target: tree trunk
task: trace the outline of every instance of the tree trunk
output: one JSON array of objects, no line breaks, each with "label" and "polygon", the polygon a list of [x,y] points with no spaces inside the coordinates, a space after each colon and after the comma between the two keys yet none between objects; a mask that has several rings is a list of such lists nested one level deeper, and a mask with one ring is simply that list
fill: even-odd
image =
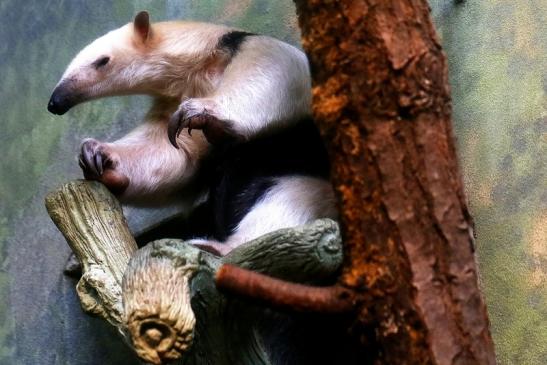
[{"label": "tree trunk", "polygon": [[466,202],[455,151],[451,120],[451,110],[446,61],[430,19],[428,4],[425,0],[341,0],[335,1],[295,0],[305,49],[310,59],[313,81],[313,114],[328,147],[332,165],[332,179],[340,205],[340,217],[346,260],[340,284],[354,290],[361,303],[351,331],[370,347],[376,364],[495,364],[495,359],[486,309],[478,285],[478,274],[474,258],[473,225]]}]

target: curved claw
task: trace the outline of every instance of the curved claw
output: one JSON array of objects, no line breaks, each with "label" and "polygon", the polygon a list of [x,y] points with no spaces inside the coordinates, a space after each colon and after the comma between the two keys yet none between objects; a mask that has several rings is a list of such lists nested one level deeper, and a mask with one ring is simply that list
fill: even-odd
[{"label": "curved claw", "polygon": [[[95,153],[93,146],[91,146],[91,143],[84,143],[81,148],[81,151],[79,159],[79,163],[81,168],[86,172],[90,173],[95,176],[99,177],[102,173],[102,157],[97,158],[97,155],[101,155]],[[100,168],[98,168],[97,162],[100,162]]]},{"label": "curved claw", "polygon": [[94,161],[95,163],[94,165],[97,172],[100,177],[103,173],[103,160],[102,155],[100,152],[96,152],[95,155]]},{"label": "curved claw", "polygon": [[181,118],[179,113],[175,112],[171,117],[168,123],[168,126],[167,130],[168,136],[170,142],[174,147],[178,149],[179,147],[177,143],[177,138],[180,132],[181,126]]},{"label": "curved claw", "polygon": [[84,170],[86,169],[86,167],[83,160],[82,161],[82,156],[81,153],[78,159],[78,164],[81,169]]},{"label": "curved claw", "polygon": [[111,152],[108,152],[100,142],[92,139],[88,139],[82,144],[80,153],[78,163],[83,172],[85,180],[94,180],[102,182],[111,192],[117,195],[123,194],[129,185],[130,181],[129,177],[121,172],[116,170],[116,164],[112,158]]},{"label": "curved claw", "polygon": [[105,153],[101,147],[100,143],[94,140],[87,140],[82,145],[78,161],[79,167],[83,170],[85,178],[98,179],[103,175],[106,169],[110,168],[113,165],[109,155]]}]

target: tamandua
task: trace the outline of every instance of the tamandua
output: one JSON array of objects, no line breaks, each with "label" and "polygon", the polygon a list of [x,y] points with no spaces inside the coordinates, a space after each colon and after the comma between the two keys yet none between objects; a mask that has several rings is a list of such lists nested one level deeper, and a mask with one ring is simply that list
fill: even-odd
[{"label": "tamandua", "polygon": [[215,142],[228,136],[246,140],[265,131],[278,129],[310,115],[311,100],[309,67],[305,55],[297,48],[271,37],[252,34],[221,25],[191,22],[162,22],[150,24],[148,12],[140,12],[133,21],[100,37],[84,48],[71,62],[53,92],[48,105],[49,112],[61,115],[79,103],[106,96],[134,94],[147,94],[158,98],[178,100],[179,105],[170,121],[168,131],[171,142],[175,145],[178,132],[183,128],[202,129],[209,141]]},{"label": "tamandua", "polygon": [[[150,24],[148,14],[142,11],[135,18],[134,22],[111,32],[93,42],[81,51],[70,64],[51,96],[48,108],[53,113],[62,114],[78,103],[103,96],[144,93],[156,97],[145,123],[118,141],[106,144],[90,138],[83,142],[80,155],[80,164],[86,178],[102,181],[126,203],[156,203],[183,189],[198,172],[205,177],[203,181],[209,195],[207,201],[196,211],[209,228],[198,232],[202,237],[193,241],[222,254],[244,242],[276,229],[300,225],[322,217],[336,218],[334,196],[328,180],[327,156],[317,131],[310,119],[310,85],[308,65],[304,54],[296,48],[270,37],[254,35],[226,27],[202,23],[172,22]],[[185,128],[202,130],[191,135],[179,131]],[[171,148],[169,141],[180,148]]]}]

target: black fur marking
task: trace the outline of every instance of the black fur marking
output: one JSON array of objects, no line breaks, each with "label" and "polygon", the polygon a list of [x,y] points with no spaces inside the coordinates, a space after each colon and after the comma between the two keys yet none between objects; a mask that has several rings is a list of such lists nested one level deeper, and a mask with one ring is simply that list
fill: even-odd
[{"label": "black fur marking", "polygon": [[249,36],[257,35],[252,33],[241,31],[230,31],[222,36],[219,40],[217,48],[222,49],[228,52],[232,57],[238,52],[241,45],[245,40]]},{"label": "black fur marking", "polygon": [[274,178],[295,175],[302,175],[328,179],[330,167],[326,149],[316,127],[311,119],[305,119],[297,124],[247,142],[237,142],[220,146],[216,146],[211,156],[203,163],[195,182],[197,186],[205,187],[209,194],[208,199],[194,210],[188,218],[176,217],[166,224],[137,238],[139,244],[166,237],[174,237],[186,239],[195,238],[208,238],[223,241],[230,236],[237,225],[274,184]]},{"label": "black fur marking", "polygon": [[214,231],[213,237],[221,242],[226,239],[241,220],[274,184],[274,179],[282,176],[301,175],[329,178],[329,169],[328,156],[322,140],[316,127],[311,119],[302,121],[297,124],[270,135],[266,135],[247,142],[219,147],[209,162],[207,169],[210,175],[206,177],[210,187],[210,195],[207,202],[208,210],[212,215],[210,223]]}]

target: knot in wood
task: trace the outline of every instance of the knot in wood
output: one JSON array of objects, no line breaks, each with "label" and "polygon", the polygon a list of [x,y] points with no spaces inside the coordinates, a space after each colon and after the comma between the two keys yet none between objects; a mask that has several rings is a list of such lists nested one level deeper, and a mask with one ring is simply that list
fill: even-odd
[{"label": "knot in wood", "polygon": [[138,356],[145,361],[155,364],[162,364],[180,359],[193,344],[195,324],[195,317],[190,304],[190,280],[194,273],[199,257],[199,250],[182,243],[178,243],[167,240],[160,240],[152,243],[137,252],[131,259],[125,274],[123,284],[123,296],[125,323]]},{"label": "knot in wood", "polygon": [[146,340],[151,346],[155,346],[161,341],[162,337],[162,332],[155,328],[150,328],[145,332],[144,336]]},{"label": "knot in wood", "polygon": [[[160,322],[156,322],[155,320],[149,320],[141,323],[140,330],[141,336],[151,348],[158,347],[169,347],[166,340],[173,339],[173,330],[168,326]],[[159,346],[159,345],[163,343],[163,346]]]},{"label": "knot in wood", "polygon": [[134,346],[137,353],[143,360],[155,364],[161,364],[175,360],[180,358],[182,350],[176,347],[177,337],[177,332],[170,324],[164,322],[158,318],[147,318],[143,319],[134,319],[128,327],[132,337]]}]

